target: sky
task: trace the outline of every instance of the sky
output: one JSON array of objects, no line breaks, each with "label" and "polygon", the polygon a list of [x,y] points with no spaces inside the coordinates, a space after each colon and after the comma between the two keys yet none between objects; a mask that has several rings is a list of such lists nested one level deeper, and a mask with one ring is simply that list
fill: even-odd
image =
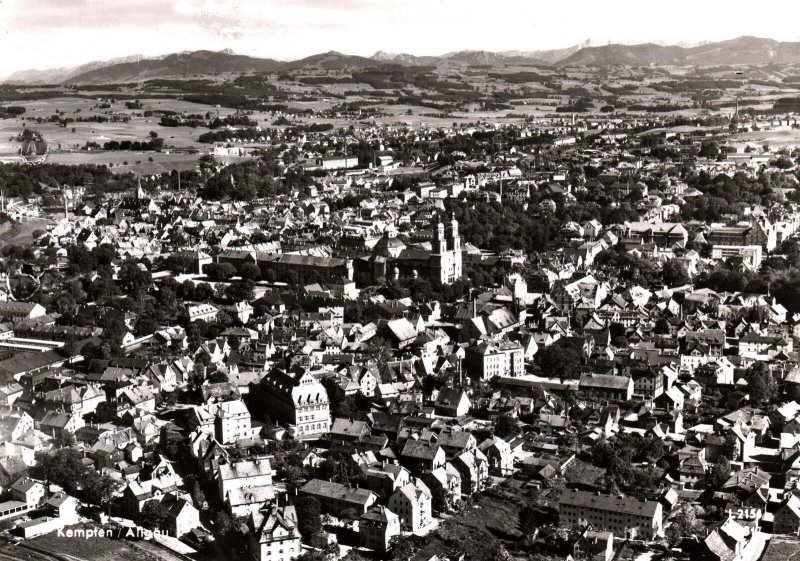
[{"label": "sky", "polygon": [[767,13],[760,13],[750,0],[665,0],[657,3],[640,0],[575,0],[571,1],[503,0],[0,0],[0,78],[22,69],[67,67],[136,54],[151,56],[183,51],[232,49],[239,54],[289,60],[332,50],[369,57],[378,50],[433,55],[467,49],[498,51],[561,48],[591,40],[591,44],[657,42],[672,44],[722,40],[748,34],[788,41],[800,41],[800,3],[796,0],[771,1]]}]

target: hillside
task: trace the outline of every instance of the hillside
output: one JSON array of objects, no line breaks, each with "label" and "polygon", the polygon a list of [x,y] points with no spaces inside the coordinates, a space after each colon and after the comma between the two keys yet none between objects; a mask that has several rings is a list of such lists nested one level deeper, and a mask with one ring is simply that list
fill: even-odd
[{"label": "hillside", "polygon": [[442,58],[434,56],[418,56],[405,53],[389,53],[382,51],[377,51],[370,59],[383,63],[391,63],[409,66],[421,66],[434,65],[442,62]]},{"label": "hillside", "polygon": [[711,43],[689,48],[674,46],[664,46],[651,43],[634,45],[624,45],[616,44],[594,47],[586,47],[557,62],[558,66],[606,66],[615,65],[626,66],[667,65],[724,65],[729,66],[753,64],[784,63],[796,63],[800,57],[800,43],[792,42],[784,42],[748,36],[744,36],[731,40]]},{"label": "hillside", "polygon": [[560,49],[525,51],[504,51],[500,53],[505,56],[516,57],[520,57],[528,59],[537,59],[543,63],[550,65],[557,63],[557,62],[570,56],[582,48],[582,45],[573,45],[573,46]]},{"label": "hillside", "polygon": [[172,54],[159,59],[149,59],[132,62],[126,62],[81,73],[66,80],[66,84],[93,84],[137,81],[158,78],[173,78],[188,74],[214,74],[228,72],[265,72],[278,70],[285,64],[271,59],[262,59],[232,54],[225,52],[197,51],[189,53]]},{"label": "hillside", "polygon": [[328,52],[310,56],[299,60],[286,63],[283,64],[281,69],[286,70],[313,68],[325,70],[335,70],[353,68],[362,68],[371,67],[376,65],[376,61],[372,59],[358,56],[348,55],[335,51]]},{"label": "hillside", "polygon": [[530,51],[514,51],[494,52],[482,50],[467,50],[448,53],[440,56],[421,56],[380,51],[368,58],[331,51],[288,62],[238,55],[228,51],[217,52],[207,51],[185,52],[144,59],[137,55],[106,61],[95,61],[77,67],[19,71],[8,77],[5,82],[20,84],[95,84],[138,81],[162,78],[178,78],[189,75],[216,74],[230,72],[273,72],[285,70],[349,70],[369,68],[383,64],[397,64],[405,66],[500,66],[504,65],[573,66],[635,66],[668,65],[728,66],[776,63],[797,63],[800,59],[800,42],[780,42],[770,39],[744,36],[735,39],[689,47],[662,45],[651,43],[628,45],[616,44],[583,47],[577,45],[563,49]]},{"label": "hillside", "polygon": [[465,50],[443,55],[443,58],[459,61],[471,65],[487,65],[489,66],[511,64],[528,65],[548,65],[543,61],[535,58],[524,56],[511,56],[493,52],[478,50]]},{"label": "hillside", "polygon": [[694,64],[715,65],[757,64],[776,63],[797,63],[800,59],[800,42],[779,42],[774,40],[746,36],[731,40],[703,45],[691,49],[687,56],[687,62]]},{"label": "hillside", "polygon": [[[55,84],[62,83],[74,77],[91,71],[100,69],[123,63],[138,61],[144,57],[138,54],[104,61],[94,61],[75,67],[68,67],[54,68],[39,70],[35,69],[19,71],[14,73],[7,78],[5,82],[19,84]],[[155,59],[164,58],[162,57],[149,57]]]},{"label": "hillside", "polygon": [[686,63],[686,49],[680,47],[664,46],[651,43],[635,45],[625,45],[615,44],[596,47],[589,47],[583,48],[568,57],[557,62],[557,66],[610,66],[614,65],[629,66],[666,65],[678,65]]}]

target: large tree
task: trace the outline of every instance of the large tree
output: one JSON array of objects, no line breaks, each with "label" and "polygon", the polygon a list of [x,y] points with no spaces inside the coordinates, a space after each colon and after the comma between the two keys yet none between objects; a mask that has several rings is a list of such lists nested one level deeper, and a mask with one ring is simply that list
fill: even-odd
[{"label": "large tree", "polygon": [[749,369],[746,377],[751,404],[756,405],[767,403],[772,399],[776,390],[776,382],[766,362],[756,362]]},{"label": "large tree", "polygon": [[303,537],[307,538],[317,533],[322,529],[321,516],[321,507],[320,503],[316,498],[308,496],[303,496],[296,501],[295,506],[298,522],[298,529]]},{"label": "large tree", "polygon": [[139,518],[139,524],[144,527],[150,529],[162,529],[166,527],[169,516],[169,513],[165,507],[157,500],[148,500],[143,506]]},{"label": "large tree", "polygon": [[562,378],[570,378],[573,374],[573,369],[580,363],[580,358],[576,349],[572,346],[555,343],[542,349],[537,353],[536,358],[543,372],[547,376],[557,376]]},{"label": "large tree", "polygon": [[43,459],[42,464],[45,477],[47,480],[64,488],[69,493],[74,495],[87,473],[87,469],[83,463],[83,458],[81,453],[74,449],[70,448],[62,448],[53,453],[48,455]]}]

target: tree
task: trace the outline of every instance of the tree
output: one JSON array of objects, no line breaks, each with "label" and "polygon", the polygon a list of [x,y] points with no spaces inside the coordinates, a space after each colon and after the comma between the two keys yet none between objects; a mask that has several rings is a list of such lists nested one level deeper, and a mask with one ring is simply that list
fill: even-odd
[{"label": "tree", "polygon": [[363,481],[363,475],[351,457],[347,454],[340,452],[334,452],[329,454],[325,462],[321,467],[321,478],[330,480],[344,485],[351,486]]},{"label": "tree", "polygon": [[731,471],[730,462],[726,456],[720,456],[718,461],[713,465],[709,473],[707,480],[708,485],[714,490],[721,488],[730,476]]},{"label": "tree", "polygon": [[298,530],[305,539],[317,533],[322,529],[321,516],[321,507],[320,503],[316,498],[308,496],[303,496],[296,501],[295,507],[298,523]]},{"label": "tree", "polygon": [[225,297],[231,300],[239,302],[247,300],[248,301],[252,300],[255,284],[252,279],[247,279],[241,282],[236,282],[232,283],[225,288],[224,293]]},{"label": "tree", "polygon": [[123,339],[128,332],[127,328],[123,321],[117,318],[110,318],[105,323],[103,330],[102,339],[105,341],[110,341],[118,345],[122,344]]},{"label": "tree", "polygon": [[198,509],[202,509],[206,499],[205,495],[198,481],[195,479],[191,492],[191,497],[194,504]]},{"label": "tree", "polygon": [[746,376],[751,404],[757,406],[770,401],[773,397],[776,390],[776,382],[769,369],[769,366],[763,362],[756,362],[750,368]]},{"label": "tree", "polygon": [[432,509],[441,512],[447,512],[451,510],[453,506],[452,496],[440,485],[435,485],[430,488],[432,500]]},{"label": "tree", "polygon": [[73,494],[77,491],[79,483],[83,481],[88,469],[83,465],[83,457],[77,450],[70,448],[63,448],[53,453],[46,456],[42,463],[44,474],[47,480],[64,488],[68,493]]},{"label": "tree", "polygon": [[139,294],[148,289],[152,283],[152,277],[149,271],[143,269],[138,262],[130,260],[126,260],[122,265],[118,274],[119,283],[124,292],[128,294]]},{"label": "tree", "polygon": [[659,334],[670,334],[670,323],[666,318],[660,317],[655,323],[654,329],[654,333]]},{"label": "tree", "polygon": [[93,470],[87,470],[87,474],[84,481],[84,489],[89,501],[98,506],[109,508],[111,501],[117,492],[122,486],[122,482],[106,474],[100,474]]},{"label": "tree", "polygon": [[415,547],[411,536],[405,537],[398,535],[390,539],[389,548],[392,552],[391,561],[408,561],[413,557],[416,552],[416,547]]},{"label": "tree", "polygon": [[715,159],[719,156],[720,152],[719,148],[716,142],[704,142],[701,146],[698,156],[703,157],[710,159]]},{"label": "tree", "polygon": [[690,279],[686,265],[682,262],[675,259],[671,259],[665,263],[662,272],[662,278],[665,284],[671,287],[684,285],[689,283],[691,279]]},{"label": "tree", "polygon": [[226,539],[231,539],[237,537],[240,527],[236,520],[225,510],[219,510],[216,514],[214,520],[214,524],[217,534]]},{"label": "tree", "polygon": [[259,267],[254,263],[246,262],[241,266],[240,271],[240,276],[245,280],[258,281],[261,277],[261,271]]},{"label": "tree", "polygon": [[327,557],[324,552],[314,550],[306,551],[301,555],[294,560],[296,561],[327,561]]},{"label": "tree", "polygon": [[211,279],[217,281],[223,281],[233,277],[236,273],[236,267],[230,263],[212,263],[205,266],[204,270]]},{"label": "tree", "polygon": [[71,433],[67,431],[62,431],[57,435],[55,440],[59,447],[63,448],[66,447],[71,447],[75,445],[76,441],[75,436]]},{"label": "tree", "polygon": [[725,457],[730,461],[738,460],[738,438],[733,431],[728,431],[725,435],[721,453]]},{"label": "tree", "polygon": [[541,368],[547,376],[558,376],[562,378],[571,378],[573,369],[579,364],[580,359],[577,351],[572,346],[555,343],[539,351],[536,356]]},{"label": "tree", "polygon": [[679,544],[683,537],[689,536],[695,532],[697,524],[696,512],[693,506],[687,504],[674,516],[670,525],[665,529],[665,533],[667,540],[671,547],[675,547]]},{"label": "tree", "polygon": [[541,518],[539,510],[535,507],[531,505],[526,505],[519,511],[519,522],[520,528],[523,533],[528,534],[535,532],[537,528],[541,525]]},{"label": "tree", "polygon": [[166,528],[169,512],[158,500],[149,500],[143,505],[142,510],[139,516],[139,524],[144,527],[153,530]]},{"label": "tree", "polygon": [[140,318],[139,318],[135,326],[135,331],[137,335],[142,336],[149,335],[154,333],[160,329],[160,324],[151,317],[145,316]]},{"label": "tree", "polygon": [[519,431],[519,426],[517,420],[510,416],[506,415],[502,415],[497,420],[494,431],[496,435],[504,438],[515,435]]},{"label": "tree", "polygon": [[196,264],[196,260],[194,256],[187,253],[181,252],[170,255],[167,259],[166,262],[167,267],[172,271],[178,273],[186,273],[194,270]]}]

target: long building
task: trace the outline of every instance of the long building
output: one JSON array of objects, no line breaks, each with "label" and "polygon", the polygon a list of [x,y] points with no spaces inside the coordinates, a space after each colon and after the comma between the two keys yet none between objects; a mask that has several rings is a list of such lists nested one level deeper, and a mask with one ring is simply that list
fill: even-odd
[{"label": "long building", "polygon": [[644,500],[631,497],[610,495],[577,490],[567,490],[562,495],[559,502],[559,522],[561,526],[567,527],[591,525],[594,530],[611,532],[617,535],[635,539],[651,540],[662,531],[662,506],[658,501]]},{"label": "long building", "polygon": [[310,496],[316,498],[320,503],[322,512],[331,514],[338,517],[348,514],[358,517],[366,513],[368,509],[377,502],[378,496],[373,492],[367,489],[353,488],[337,483],[317,479],[313,479],[299,489],[299,495],[304,496]]},{"label": "long building", "polygon": [[245,263],[251,263],[257,265],[265,279],[274,274],[275,280],[286,281],[292,273],[297,276],[300,281],[304,282],[312,278],[316,280],[353,280],[354,272],[353,260],[348,258],[341,258],[311,255],[304,255],[285,253],[270,253],[234,250],[230,250],[220,253],[217,257],[217,263],[229,263],[235,267],[238,274]]}]

